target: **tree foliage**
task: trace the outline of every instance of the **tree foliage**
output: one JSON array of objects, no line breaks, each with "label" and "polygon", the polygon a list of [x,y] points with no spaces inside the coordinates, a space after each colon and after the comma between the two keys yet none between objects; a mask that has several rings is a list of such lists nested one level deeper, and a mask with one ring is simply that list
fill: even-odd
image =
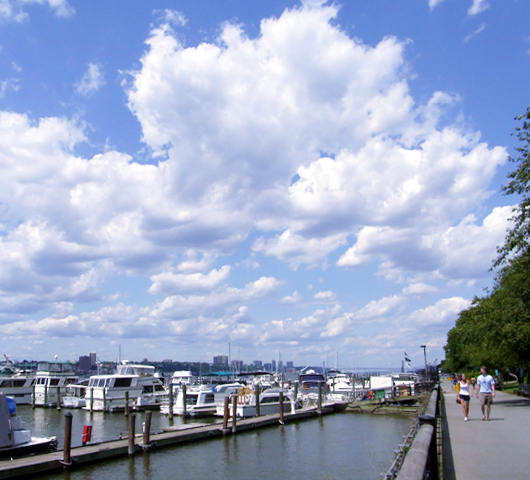
[{"label": "tree foliage", "polygon": [[498,248],[498,256],[493,265],[499,269],[491,293],[483,297],[476,297],[469,308],[461,312],[454,328],[449,331],[446,347],[446,361],[443,367],[448,371],[456,371],[476,369],[482,364],[502,370],[521,367],[530,372],[530,107],[525,114],[516,118],[523,123],[516,130],[521,146],[516,149],[520,156],[509,159],[518,164],[518,168],[508,175],[509,183],[502,191],[507,195],[518,195],[521,200],[518,206],[514,208],[513,226],[507,233],[504,245]]},{"label": "tree foliage", "polygon": [[522,121],[522,125],[518,126],[516,130],[518,138],[522,144],[515,149],[519,154],[518,158],[510,157],[510,161],[519,164],[517,169],[508,174],[509,184],[502,188],[505,195],[519,195],[521,200],[518,206],[514,208],[514,215],[512,219],[514,223],[513,227],[508,231],[504,244],[498,248],[498,256],[494,263],[495,267],[508,263],[510,257],[519,255],[525,252],[529,249],[530,233],[530,108],[528,108],[525,114],[516,117],[516,120]]}]

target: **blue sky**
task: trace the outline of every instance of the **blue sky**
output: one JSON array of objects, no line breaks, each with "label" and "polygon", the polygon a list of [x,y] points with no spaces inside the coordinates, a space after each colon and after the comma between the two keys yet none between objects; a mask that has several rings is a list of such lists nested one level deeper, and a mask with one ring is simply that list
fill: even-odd
[{"label": "blue sky", "polygon": [[132,1],[0,0],[0,313],[2,351],[16,359],[74,359],[95,350],[102,359],[115,359],[120,344],[123,357],[131,359],[210,361],[214,355],[231,353],[244,361],[281,359],[300,365],[328,362],[341,368],[400,368],[405,350],[415,366],[423,365],[423,345],[427,345],[428,360],[442,359],[446,335],[463,309],[493,281],[490,269],[496,246],[502,243],[515,200],[498,193],[511,166],[507,160],[516,145],[514,117],[530,106],[530,4],[521,0],[387,0],[335,3],[319,1]]}]

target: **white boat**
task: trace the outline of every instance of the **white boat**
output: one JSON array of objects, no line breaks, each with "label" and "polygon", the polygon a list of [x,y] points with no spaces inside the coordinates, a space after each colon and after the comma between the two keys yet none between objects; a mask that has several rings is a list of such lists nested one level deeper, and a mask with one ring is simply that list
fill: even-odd
[{"label": "white boat", "polygon": [[[214,387],[204,386],[186,388],[186,406],[184,410],[184,391],[181,387],[178,392],[173,405],[173,414],[178,415],[203,416],[215,415],[218,402],[224,402],[224,398],[233,394],[237,394],[238,391],[243,385],[239,383],[232,383],[230,384],[221,384]],[[163,404],[160,409],[161,413],[165,414],[169,414],[169,404]]]},{"label": "white boat", "polygon": [[191,371],[175,371],[171,378],[171,383],[175,392],[179,390],[182,385],[191,386],[195,384],[198,378],[193,375]]},{"label": "white boat", "polygon": [[83,409],[97,411],[123,411],[126,406],[127,399],[131,408],[158,408],[167,397],[167,391],[163,382],[155,373],[155,367],[151,366],[126,364],[128,365],[119,365],[116,374],[99,375],[91,376],[85,395],[85,405]]},{"label": "white boat", "polygon": [[67,385],[67,394],[62,397],[62,406],[66,408],[81,408],[86,405],[86,401],[85,397],[87,386],[86,384],[74,384],[70,385]]},{"label": "white boat", "polygon": [[35,376],[31,374],[15,373],[8,376],[0,376],[0,392],[14,399],[18,405],[28,405],[32,403],[33,386],[35,381]]},{"label": "white boat", "polygon": [[[280,392],[283,393],[283,413],[290,413],[295,408],[289,392],[279,388],[269,388],[259,394],[259,415],[280,414]],[[257,416],[256,399],[255,392],[249,388],[240,388],[237,398],[236,418],[247,418]],[[224,416],[224,403],[218,402],[216,410],[216,416]],[[232,417],[232,406],[230,406],[229,413]]]},{"label": "white boat", "polygon": [[16,404],[15,400],[0,393],[0,458],[12,458],[20,456],[57,450],[57,441],[55,437],[32,437],[30,431],[24,428],[23,420],[16,413]]},{"label": "white boat", "polygon": [[51,361],[49,362],[39,362],[34,384],[34,397],[33,401],[36,406],[56,406],[61,403],[61,399],[67,393],[66,386],[70,384],[74,384],[78,382],[78,377],[73,371],[73,367],[70,362],[58,361]]}]

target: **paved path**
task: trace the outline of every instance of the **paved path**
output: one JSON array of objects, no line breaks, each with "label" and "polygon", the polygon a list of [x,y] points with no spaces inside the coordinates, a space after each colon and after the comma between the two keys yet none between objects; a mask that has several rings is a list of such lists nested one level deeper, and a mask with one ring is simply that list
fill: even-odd
[{"label": "paved path", "polygon": [[462,408],[456,401],[456,393],[449,381],[441,381],[444,398],[442,414],[443,428],[444,480],[523,480],[530,479],[530,400],[500,391],[496,392],[491,411],[490,421],[483,421],[479,401],[474,395],[471,400],[468,422],[464,422]]}]

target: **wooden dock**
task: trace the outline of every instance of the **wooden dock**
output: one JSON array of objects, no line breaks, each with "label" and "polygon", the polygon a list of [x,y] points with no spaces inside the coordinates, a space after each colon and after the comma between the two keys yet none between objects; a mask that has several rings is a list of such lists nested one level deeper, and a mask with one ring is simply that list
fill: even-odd
[{"label": "wooden dock", "polygon": [[[129,451],[129,442],[127,438],[119,440],[72,448],[71,453],[72,460],[71,465],[63,465],[64,452],[60,451],[39,455],[11,460],[0,461],[0,479],[33,478],[39,475],[46,474],[65,469],[71,470],[79,467],[114,458],[127,456]],[[142,445],[143,435],[135,435],[135,453],[154,451],[158,449],[185,443],[211,439],[228,434],[233,434],[231,424],[227,430],[223,430],[221,422],[209,425],[200,424],[196,426],[190,425],[171,428],[166,428],[164,432],[151,435],[149,445]],[[237,420],[236,434],[250,430],[269,426],[280,425],[279,414],[275,414]],[[335,412],[332,407],[325,407],[320,414],[316,409],[299,411],[292,413],[284,413],[283,418],[284,423],[315,417]]]}]

